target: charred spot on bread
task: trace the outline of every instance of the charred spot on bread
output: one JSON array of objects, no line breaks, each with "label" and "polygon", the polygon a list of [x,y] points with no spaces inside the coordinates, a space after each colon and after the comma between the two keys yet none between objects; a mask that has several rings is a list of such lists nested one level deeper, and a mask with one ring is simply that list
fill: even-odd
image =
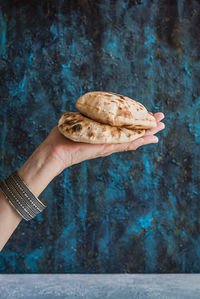
[{"label": "charred spot on bread", "polygon": [[119,102],[124,103],[121,99],[117,99]]},{"label": "charred spot on bread", "polygon": [[112,137],[115,137],[116,135],[116,128],[113,127],[110,132]]},{"label": "charred spot on bread", "polygon": [[63,123],[69,125],[73,125],[77,123],[82,121],[83,120],[70,119],[72,120],[67,120]]},{"label": "charred spot on bread", "polygon": [[128,117],[132,118],[132,113],[131,112],[127,110],[128,111],[124,111],[123,115],[126,117]]},{"label": "charred spot on bread", "polygon": [[127,118],[132,119],[133,117],[131,112],[127,110],[123,111],[121,108],[119,113],[118,111],[118,116],[121,116]]},{"label": "charred spot on bread", "polygon": [[87,135],[89,137],[95,137],[94,133],[92,132],[88,132]]},{"label": "charred spot on bread", "polygon": [[82,126],[79,124],[76,125],[72,127],[73,132],[76,132],[81,130]]},{"label": "charred spot on bread", "polygon": [[137,102],[137,103],[140,107],[140,110],[143,110],[144,108],[144,107],[141,103]]}]

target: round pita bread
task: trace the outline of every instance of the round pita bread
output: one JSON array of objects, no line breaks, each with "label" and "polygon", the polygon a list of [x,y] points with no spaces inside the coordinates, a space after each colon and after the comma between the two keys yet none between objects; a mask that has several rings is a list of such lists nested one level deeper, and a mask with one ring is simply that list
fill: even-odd
[{"label": "round pita bread", "polygon": [[67,112],[62,115],[59,121],[58,126],[59,131],[66,137],[74,141],[78,142],[82,142],[95,144],[108,143],[122,143],[131,141],[136,139],[144,135],[145,130],[130,130],[125,128],[113,127],[109,125],[102,124],[88,118],[77,112]]},{"label": "round pita bread", "polygon": [[105,92],[98,91],[94,92],[89,92],[85,94],[78,99],[76,103],[76,107],[81,113],[90,118],[96,121],[113,126],[126,127],[130,129],[149,129],[157,126],[156,121],[154,117],[147,110],[142,104],[125,96],[124,96],[110,92]]}]

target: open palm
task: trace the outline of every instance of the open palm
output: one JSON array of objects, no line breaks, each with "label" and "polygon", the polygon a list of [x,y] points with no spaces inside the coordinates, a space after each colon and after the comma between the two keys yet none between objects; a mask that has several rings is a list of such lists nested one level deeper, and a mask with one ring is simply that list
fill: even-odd
[{"label": "open palm", "polygon": [[59,160],[59,164],[61,162],[62,166],[62,170],[74,164],[80,163],[85,160],[94,159],[94,158],[107,156],[113,153],[127,151],[135,150],[139,147],[145,145],[158,142],[158,138],[154,135],[160,131],[164,129],[165,125],[160,121],[164,118],[164,114],[160,112],[153,114],[157,122],[157,126],[155,128],[146,130],[145,135],[133,141],[120,144],[90,144],[78,142],[75,142],[63,136],[59,131],[57,126],[53,128],[48,137],[47,136],[47,140],[51,145],[53,149],[53,154],[55,158]]}]

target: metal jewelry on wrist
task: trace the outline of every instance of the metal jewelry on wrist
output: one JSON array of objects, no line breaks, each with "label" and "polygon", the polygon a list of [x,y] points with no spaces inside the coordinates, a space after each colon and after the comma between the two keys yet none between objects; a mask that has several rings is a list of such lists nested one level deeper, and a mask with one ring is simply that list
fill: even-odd
[{"label": "metal jewelry on wrist", "polygon": [[38,213],[42,212],[46,207],[46,205],[44,204],[36,197],[34,195],[20,177],[17,173],[17,171],[13,172],[8,178],[1,182],[0,183],[0,187],[9,202],[22,218],[28,221],[35,217]]}]

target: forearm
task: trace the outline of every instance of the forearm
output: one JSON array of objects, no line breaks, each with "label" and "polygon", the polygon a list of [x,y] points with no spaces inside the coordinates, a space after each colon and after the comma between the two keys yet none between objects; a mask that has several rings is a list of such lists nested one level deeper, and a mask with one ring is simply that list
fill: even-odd
[{"label": "forearm", "polygon": [[8,201],[0,189],[0,250],[1,250],[8,240],[20,222],[22,218],[14,209],[9,203]]},{"label": "forearm", "polygon": [[29,188],[36,197],[38,197],[47,186],[53,179],[54,177],[58,175],[60,171],[60,167],[58,163],[52,156],[52,149],[50,144],[46,143],[46,139],[33,153],[29,158],[22,166],[18,171],[19,175]]},{"label": "forearm", "polygon": [[[18,171],[19,175],[29,188],[36,197],[38,197],[55,176],[59,174],[60,170],[58,163],[52,156],[52,150],[50,145],[45,140],[33,153],[29,158]],[[22,218],[9,203],[2,191],[0,189],[0,250],[2,249],[22,219]]]}]

